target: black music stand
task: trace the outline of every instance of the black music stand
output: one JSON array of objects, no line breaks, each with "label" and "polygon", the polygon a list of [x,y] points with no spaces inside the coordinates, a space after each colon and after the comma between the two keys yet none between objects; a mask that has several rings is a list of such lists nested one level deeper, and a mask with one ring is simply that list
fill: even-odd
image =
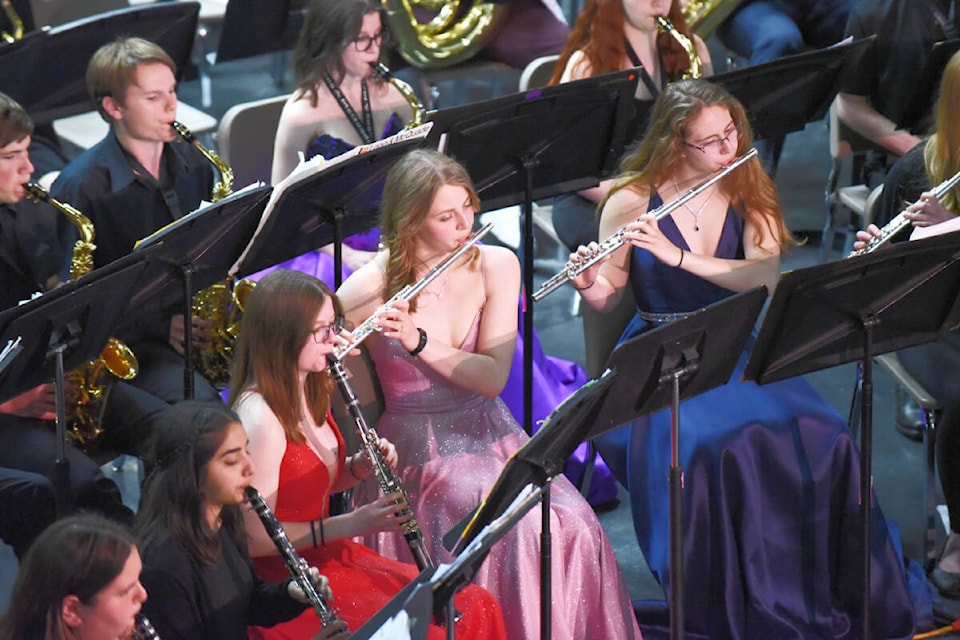
[{"label": "black music stand", "polygon": [[0,343],[20,337],[22,352],[12,359],[0,379],[0,402],[5,401],[52,379],[56,380],[56,402],[58,446],[55,477],[58,511],[63,515],[70,510],[72,503],[69,481],[69,462],[66,457],[66,420],[64,379],[65,371],[74,369],[99,356],[123,310],[116,300],[126,299],[146,267],[146,260],[153,251],[146,251],[139,255],[129,255],[81,277],[28,302],[0,313]]},{"label": "black music stand", "polygon": [[151,268],[146,275],[144,284],[132,298],[128,308],[134,313],[150,301],[158,300],[162,309],[169,309],[179,303],[182,307],[184,318],[184,397],[191,400],[194,395],[192,329],[192,302],[193,294],[217,282],[223,281],[252,236],[272,188],[262,185],[244,189],[216,203],[200,208],[136,243],[134,253],[158,243],[163,247],[150,260]]},{"label": "black music stand", "polygon": [[341,285],[342,241],[347,236],[368,230],[376,225],[385,177],[391,167],[402,155],[423,144],[428,126],[418,130],[411,130],[372,144],[356,148],[347,153],[327,161],[317,158],[300,167],[276,187],[258,228],[240,261],[238,275],[246,276],[331,243],[334,247],[335,290]]},{"label": "black music stand", "polygon": [[[670,614],[671,638],[681,638],[683,633],[682,468],[679,461],[679,404],[681,400],[701,394],[728,381],[749,338],[758,315],[766,299],[766,287],[757,287],[715,303],[684,318],[651,330],[619,345],[610,356],[607,369],[601,377],[576,392],[556,410],[536,434],[509,461],[497,482],[457,545],[459,550],[470,542],[477,529],[499,515],[501,509],[515,498],[516,490],[527,483],[548,480],[562,471],[564,462],[580,442],[596,437],[642,416],[666,407],[671,407],[670,530]],[[548,509],[549,492],[544,492],[544,509]],[[547,582],[541,597],[550,590]]]},{"label": "black music stand", "polygon": [[858,360],[862,367],[860,501],[861,506],[864,584],[863,637],[870,637],[870,562],[872,503],[872,356],[933,341],[941,331],[951,330],[960,324],[960,232],[911,242],[900,243],[873,253],[785,273],[781,277],[744,372],[744,379],[763,384]]},{"label": "black music stand", "polygon": [[872,39],[868,38],[784,57],[764,63],[716,75],[707,79],[725,88],[743,104],[756,139],[773,138],[802,129],[806,123],[823,118],[838,91],[845,73],[855,70],[864,54],[868,49]]},{"label": "black music stand", "polygon": [[[120,34],[142,37],[161,46],[175,61],[179,74],[189,63],[199,12],[199,2],[174,2],[122,9],[67,23],[49,30],[33,32],[15,45],[0,47],[0,66],[4,71],[0,76],[0,90],[18,101],[38,124],[89,111],[92,107],[86,86],[86,68],[94,52],[101,46],[113,40]],[[45,82],[37,82],[37,70],[45,70]]]},{"label": "black music stand", "polygon": [[223,20],[216,58],[216,63],[225,62],[270,53],[285,51],[291,49],[296,41],[302,26],[306,4],[305,0],[272,0],[268,3],[261,0],[229,0]]},{"label": "black music stand", "polygon": [[912,96],[897,123],[900,129],[908,130],[918,136],[924,136],[929,134],[933,127],[933,117],[932,110],[937,98],[943,72],[949,59],[960,49],[960,39],[953,39],[935,43],[932,47],[929,55],[917,77],[918,81]]}]

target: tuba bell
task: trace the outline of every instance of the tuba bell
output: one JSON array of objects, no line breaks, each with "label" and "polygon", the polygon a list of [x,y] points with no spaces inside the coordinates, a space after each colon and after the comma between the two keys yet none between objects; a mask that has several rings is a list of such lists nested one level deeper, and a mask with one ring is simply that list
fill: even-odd
[{"label": "tuba bell", "polygon": [[[506,16],[508,5],[474,1],[469,2],[430,0],[382,0],[391,32],[397,41],[401,55],[410,64],[421,69],[432,69],[452,66],[470,58],[493,38]],[[421,13],[430,17],[425,21],[421,21]]]},{"label": "tuba bell", "polygon": [[[107,372],[123,380],[133,379],[137,375],[139,365],[135,356],[127,345],[115,338],[110,338],[98,358],[71,371],[66,374],[67,388],[66,403],[69,410],[67,436],[83,448],[93,444],[103,431],[100,424],[108,393],[105,378]],[[38,184],[32,182],[25,185],[27,198],[34,202],[44,202],[51,205],[67,218],[77,229],[80,237],[74,245],[69,272],[70,279],[74,280],[92,271],[95,231],[92,222],[74,207],[54,199]]]}]

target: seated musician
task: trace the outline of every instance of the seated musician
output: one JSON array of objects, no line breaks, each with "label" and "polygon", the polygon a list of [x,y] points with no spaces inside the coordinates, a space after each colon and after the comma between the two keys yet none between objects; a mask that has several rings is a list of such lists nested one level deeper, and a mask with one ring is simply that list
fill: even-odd
[{"label": "seated musician", "polygon": [[[202,200],[210,198],[214,176],[210,164],[192,145],[179,142],[172,125],[176,117],[177,104],[175,66],[168,54],[155,44],[139,38],[120,38],[101,47],[90,60],[87,72],[88,92],[98,111],[111,127],[104,139],[72,160],[63,170],[51,189],[54,197],[79,209],[90,219],[96,230],[95,267],[103,266],[131,252],[136,242],[198,208]],[[130,384],[152,396],[149,407],[138,401],[127,403],[126,411],[147,417],[164,405],[183,399],[184,322],[178,308],[161,307],[159,301],[138,312],[127,327],[117,333],[133,350],[140,363],[140,373]],[[194,398],[213,400],[219,398],[216,389],[198,373],[194,375]],[[192,326],[194,347],[202,347],[209,338],[208,324],[195,318]]]},{"label": "seated musician", "polygon": [[[886,225],[902,210],[904,202],[912,203],[902,213],[908,222],[906,229],[930,227],[956,218],[960,213],[960,202],[956,188],[937,194],[934,185],[940,185],[960,171],[956,150],[960,145],[960,127],[955,115],[960,98],[960,52],[951,57],[942,75],[939,96],[934,109],[936,128],[930,137],[903,155],[892,167],[884,183],[882,200],[875,217],[877,224]],[[930,579],[942,596],[960,599],[960,455],[960,332],[943,332],[936,341],[899,351],[898,356],[905,369],[940,401],[942,409],[936,436],[936,465],[949,514],[950,529],[948,537]],[[875,224],[858,233],[854,249],[863,249],[872,238],[884,235]],[[891,238],[896,240],[905,233],[895,233]]]},{"label": "seated musician", "polygon": [[[56,236],[57,213],[46,205],[26,202],[24,185],[35,171],[28,154],[33,126],[31,119],[20,105],[4,94],[0,94],[0,283],[0,310],[6,310],[55,284],[62,260]],[[51,425],[56,416],[54,385],[44,384],[0,404],[0,467],[44,476],[53,482],[59,442]],[[68,487],[77,507],[97,511],[126,522],[132,521],[132,513],[122,503],[116,484],[104,476],[96,464],[75,447],[67,445],[66,458],[69,463]],[[29,513],[20,514],[29,522],[26,527],[35,533],[48,523],[53,514],[39,496]],[[12,540],[4,534],[4,539],[18,549],[28,546],[32,534],[21,529]],[[13,518],[5,508],[3,519]]]}]

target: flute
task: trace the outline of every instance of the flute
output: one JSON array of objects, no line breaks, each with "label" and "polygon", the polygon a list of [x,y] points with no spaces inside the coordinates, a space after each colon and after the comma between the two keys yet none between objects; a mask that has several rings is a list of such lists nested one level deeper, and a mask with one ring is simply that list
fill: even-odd
[{"label": "flute", "polygon": [[396,301],[408,301],[414,297],[434,279],[447,268],[456,262],[464,252],[475,244],[492,229],[494,223],[488,223],[474,233],[456,250],[442,262],[428,271],[423,277],[414,284],[405,286],[386,302],[351,332],[353,339],[348,345],[335,347],[333,355],[337,360],[341,360],[371,334],[377,330],[377,317]]},{"label": "flute", "polygon": [[[569,263],[558,273],[542,284],[539,290],[534,293],[532,297],[534,301],[538,301],[598,262],[604,259],[625,244],[624,235],[626,231],[626,225],[600,243],[600,249],[597,253],[576,264]],[[744,163],[757,156],[757,150],[752,147],[749,151],[735,160],[708,179],[698,184],[671,202],[662,205],[650,213],[658,220],[668,215],[681,206],[698,195]]]},{"label": "flute", "polygon": [[282,526],[258,491],[253,486],[248,486],[245,490],[247,498],[276,547],[288,570],[303,592],[314,609],[323,627],[339,620],[337,615],[316,588],[310,578],[307,563],[298,553],[286,534]]},{"label": "flute", "polygon": [[[330,354],[328,360],[330,371],[338,386],[357,429],[365,455],[370,463],[381,491],[386,495],[398,492],[402,494],[404,503],[408,499],[405,489],[385,461],[379,447],[379,437],[373,427],[369,426],[362,413],[357,396],[349,382],[342,364],[334,355]],[[421,530],[408,505],[403,512],[397,515],[411,516],[403,526],[403,532],[420,572],[435,566],[426,548]]]},{"label": "flute", "polygon": [[[848,257],[860,256],[870,253],[885,244],[902,230],[912,223],[905,215],[909,212],[905,208],[881,228],[879,237],[872,237],[862,249],[852,251]],[[960,172],[958,172],[938,185],[931,191],[938,200],[951,190],[960,180]],[[922,200],[918,200],[915,204]]]}]

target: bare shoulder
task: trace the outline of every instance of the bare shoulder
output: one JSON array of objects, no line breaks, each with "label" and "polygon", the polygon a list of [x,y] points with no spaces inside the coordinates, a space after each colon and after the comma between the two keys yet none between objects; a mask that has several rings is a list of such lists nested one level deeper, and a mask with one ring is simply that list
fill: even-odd
[{"label": "bare shoulder", "polygon": [[350,275],[337,291],[337,295],[348,318],[354,319],[357,314],[368,314],[368,310],[379,306],[383,301],[382,293],[385,285],[386,277],[385,271],[387,252],[382,250],[375,258]]},{"label": "bare shoulder", "polygon": [[639,217],[647,210],[649,199],[649,189],[642,186],[630,186],[618,190],[609,197],[603,209],[602,216],[611,222],[624,224]]},{"label": "bare shoulder", "polygon": [[520,272],[520,267],[519,262],[515,254],[510,250],[504,247],[489,245],[479,245],[481,253],[484,272],[486,278],[488,282],[495,281],[495,279],[518,277]]}]

